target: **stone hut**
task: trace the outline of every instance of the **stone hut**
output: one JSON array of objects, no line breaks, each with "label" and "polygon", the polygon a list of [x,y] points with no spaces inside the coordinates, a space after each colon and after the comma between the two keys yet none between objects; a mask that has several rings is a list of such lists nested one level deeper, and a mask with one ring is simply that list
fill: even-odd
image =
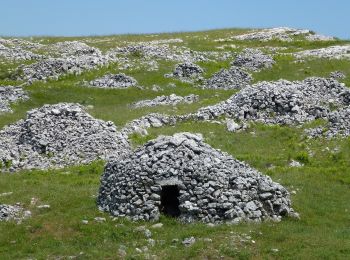
[{"label": "stone hut", "polygon": [[246,164],[235,159],[226,153],[219,151],[204,143],[201,136],[188,133],[179,133],[172,136],[161,136],[136,149],[131,155],[117,161],[110,161],[106,166],[102,177],[98,200],[99,209],[108,212],[117,217],[127,217],[133,220],[157,220],[161,213],[175,217],[186,222],[199,221],[216,223],[225,221],[235,223],[242,221],[250,220],[258,222],[267,219],[280,220],[282,216],[296,216],[292,208],[289,193],[283,186],[272,181],[270,177],[263,175]]}]

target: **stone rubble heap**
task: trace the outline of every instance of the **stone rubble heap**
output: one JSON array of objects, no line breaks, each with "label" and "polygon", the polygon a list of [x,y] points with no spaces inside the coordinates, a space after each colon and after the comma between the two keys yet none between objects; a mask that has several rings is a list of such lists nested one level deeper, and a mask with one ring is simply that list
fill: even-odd
[{"label": "stone rubble heap", "polygon": [[10,104],[21,100],[22,101],[29,99],[29,98],[26,92],[21,87],[7,86],[0,86],[0,114],[1,114],[5,112],[12,112],[12,110],[10,106]]},{"label": "stone rubble heap", "polygon": [[168,96],[163,95],[161,96],[157,96],[156,98],[148,100],[142,100],[133,104],[132,103],[132,107],[137,108],[147,107],[151,107],[163,105],[172,105],[174,106],[178,104],[183,103],[190,104],[198,101],[200,96],[192,94],[185,96],[179,96],[175,94],[172,94]]},{"label": "stone rubble heap", "polygon": [[20,79],[27,80],[30,82],[38,80],[43,80],[52,79],[56,80],[64,74],[73,74],[77,75],[81,74],[84,70],[91,70],[104,65],[108,64],[109,61],[106,57],[97,55],[82,55],[78,56],[71,56],[63,58],[49,58],[38,62],[33,64],[22,66],[18,69],[22,70],[22,75]]},{"label": "stone rubble heap", "polygon": [[42,48],[46,46],[45,45],[35,42],[22,39],[18,39],[14,38],[8,39],[0,38],[0,44],[2,44],[9,47],[19,47],[25,49],[33,49],[37,50]]},{"label": "stone rubble heap", "polygon": [[308,136],[313,138],[322,136],[328,138],[328,139],[333,138],[338,136],[342,137],[346,137],[350,136],[350,107],[348,107],[343,109],[337,110],[331,113],[330,114],[328,118],[328,122],[326,126],[324,127],[319,127],[311,129],[307,129],[306,132]]},{"label": "stone rubble heap", "polygon": [[242,67],[251,71],[257,72],[263,69],[271,68],[275,62],[271,56],[263,53],[263,52],[257,49],[246,48],[239,54],[233,62],[232,65],[240,67]]},{"label": "stone rubble heap", "polygon": [[306,40],[313,41],[329,41],[334,40],[334,37],[327,36],[316,34],[309,30],[305,29],[297,29],[285,27],[278,27],[274,28],[259,30],[255,30],[252,32],[232,37],[232,39],[241,40],[249,40],[268,41],[273,40],[288,41],[292,41],[294,37],[299,36],[303,36]]},{"label": "stone rubble heap", "polygon": [[238,67],[233,66],[228,69],[222,69],[207,80],[206,80],[205,84],[201,87],[205,89],[221,89],[225,90],[232,89],[238,89],[243,88],[248,86],[252,79],[251,75],[240,68]]},{"label": "stone rubble heap", "polygon": [[[117,217],[127,217],[133,220],[158,220],[161,212],[178,211],[178,219],[187,222],[197,221],[210,222],[221,222],[225,221],[235,223],[242,221],[259,221],[272,219],[278,221],[284,216],[298,216],[291,207],[290,194],[285,188],[246,164],[235,159],[231,156],[204,143],[201,136],[188,133],[179,133],[172,136],[161,136],[136,149],[133,153],[121,160],[111,161],[106,165],[101,181],[101,185],[98,198],[99,209],[108,212]],[[167,186],[178,188],[178,205],[162,205],[162,189]]]},{"label": "stone rubble heap", "polygon": [[178,79],[184,82],[193,82],[202,79],[201,75],[203,74],[204,70],[199,66],[193,63],[188,62],[186,63],[181,63],[176,65],[174,70],[171,74],[167,74],[164,76],[169,77],[173,77]]},{"label": "stone rubble heap", "polygon": [[76,41],[65,41],[63,42],[59,42],[52,45],[51,48],[52,49],[57,51],[65,56],[72,56],[91,55],[96,55],[100,56],[102,55],[100,50],[96,48],[90,46],[82,42]]},{"label": "stone rubble heap", "polygon": [[294,54],[295,58],[301,59],[309,57],[325,58],[334,59],[349,59],[350,57],[350,45],[345,45],[341,46],[332,46],[318,49],[306,50],[295,53]]},{"label": "stone rubble heap", "polygon": [[111,122],[107,122],[93,118],[92,116],[85,112],[84,108],[77,104],[63,103],[52,105],[44,105],[43,107],[29,111],[26,118],[6,127],[0,131],[0,171],[14,171],[22,169],[37,169],[58,168],[72,165],[85,164],[98,159],[106,159],[121,156],[129,152],[130,148],[129,144],[125,138],[117,131],[115,125]]},{"label": "stone rubble heap", "polygon": [[107,74],[100,78],[90,81],[89,84],[91,86],[101,88],[126,88],[130,87],[135,86],[138,84],[136,80],[133,77],[125,75],[124,73],[120,73],[118,74]]},{"label": "stone rubble heap", "polygon": [[232,58],[232,52],[218,52],[212,51],[204,52],[194,51],[182,46],[171,46],[168,44],[152,44],[152,42],[138,42],[140,43],[128,44],[127,46],[114,49],[107,52],[108,57],[115,58],[121,55],[134,55],[142,60],[144,58],[162,59],[164,60],[181,62],[185,63],[188,62],[195,63],[193,62],[216,60],[226,60]]},{"label": "stone rubble heap", "polygon": [[0,58],[1,58],[14,61],[19,61],[28,60],[39,59],[43,57],[42,55],[39,55],[27,50],[25,50],[18,46],[14,47],[7,47],[0,43]]},{"label": "stone rubble heap", "polygon": [[18,204],[14,205],[0,204],[0,222],[3,221],[14,221],[18,223],[18,224],[22,222],[22,220],[29,218],[31,216],[31,212],[30,211],[26,211]]},{"label": "stone rubble heap", "polygon": [[340,108],[350,105],[350,90],[343,84],[333,79],[315,78],[309,78],[302,81],[298,81],[290,82],[285,80],[281,80],[274,82],[260,82],[252,86],[247,87],[235,94],[226,101],[220,102],[219,104],[200,109],[195,116],[200,119],[212,119],[222,115],[225,115],[241,121],[255,121],[270,124],[294,124],[307,122],[319,118],[327,119],[328,115],[334,107]]}]

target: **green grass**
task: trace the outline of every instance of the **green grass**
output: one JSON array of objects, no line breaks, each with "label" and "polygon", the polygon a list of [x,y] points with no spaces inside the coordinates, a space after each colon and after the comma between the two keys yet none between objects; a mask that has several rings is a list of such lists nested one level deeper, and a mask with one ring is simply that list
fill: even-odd
[{"label": "green grass", "polygon": [[[305,128],[326,123],[318,121],[299,128],[291,127],[252,125],[248,130],[236,133],[227,132],[224,125],[200,122],[185,122],[177,125],[149,130],[149,137],[131,136],[132,142],[135,147],[162,134],[168,135],[182,131],[202,133],[207,143],[248,163],[292,191],[293,208],[300,213],[301,219],[284,219],[279,223],[266,222],[261,224],[245,223],[233,226],[223,225],[212,227],[199,223],[185,224],[162,216],[160,222],[165,225],[160,229],[151,229],[153,223],[143,222],[134,223],[123,219],[114,220],[107,214],[97,211],[96,200],[104,162],[100,162],[58,170],[38,171],[28,171],[12,174],[0,174],[0,193],[13,192],[11,195],[0,197],[0,203],[21,203],[33,213],[32,217],[19,225],[0,222],[0,259],[68,259],[70,255],[81,259],[120,259],[119,248],[126,248],[126,259],[141,259],[158,257],[158,259],[232,259],[348,259],[350,254],[350,139],[325,140],[321,139],[309,140],[302,134]],[[229,97],[236,91],[222,91],[204,90],[163,76],[174,68],[175,62],[159,61],[159,71],[149,72],[142,70],[121,71],[136,78],[145,89],[106,90],[82,87],[81,81],[99,77],[107,73],[119,73],[116,64],[86,72],[78,76],[68,75],[57,81],[37,82],[26,88],[30,95],[30,100],[13,105],[14,113],[0,114],[0,128],[25,117],[26,111],[48,103],[73,102],[94,106],[89,111],[94,117],[113,121],[120,127],[129,121],[152,112],[163,112],[169,114],[183,114],[195,111],[200,107],[216,103]],[[125,45],[125,41],[146,41],[159,39],[184,38],[183,45],[195,50],[211,50],[225,43],[213,42],[218,38],[226,38],[248,30],[223,30],[188,33],[149,35],[131,35],[73,38],[35,38],[34,40],[46,44],[67,40],[82,40],[105,51],[118,46]],[[328,76],[331,71],[341,70],[348,76],[343,82],[350,86],[350,62],[341,60],[309,59],[302,63],[295,63],[291,56],[276,56],[276,63],[272,69],[254,73],[254,81],[286,79],[291,80],[301,80],[310,76]],[[185,95],[192,93],[200,95],[200,101],[194,104],[131,110],[129,106],[132,102],[173,93]],[[333,44],[345,44],[347,41],[327,42],[311,42],[299,41],[288,43],[275,41],[263,42],[229,41],[240,49],[246,47],[283,46],[288,47],[288,51],[324,47]],[[17,63],[3,62],[0,66],[0,85],[21,83],[9,79],[9,70],[17,67]],[[200,62],[207,78],[220,69],[229,67],[230,61],[220,62]],[[146,225],[153,233],[152,238],[157,241],[152,247],[141,233],[135,232],[135,227]],[[196,236],[197,242],[191,247],[185,247],[180,243],[185,237]],[[51,209],[38,209],[29,202],[36,197],[40,204],[49,204]],[[291,160],[296,160],[306,164],[299,168],[288,167]],[[103,223],[95,223],[94,217],[104,217],[108,220]],[[136,248],[148,247],[148,253],[138,253]],[[155,83],[163,89],[157,92],[150,90]],[[243,242],[236,236],[251,236]],[[168,83],[176,83],[176,88],[169,87]],[[90,221],[87,225],[82,223],[83,219]]]}]

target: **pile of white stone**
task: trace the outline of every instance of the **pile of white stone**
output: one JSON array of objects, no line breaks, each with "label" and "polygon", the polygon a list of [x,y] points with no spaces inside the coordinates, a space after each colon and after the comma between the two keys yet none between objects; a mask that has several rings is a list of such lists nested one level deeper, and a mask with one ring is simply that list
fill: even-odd
[{"label": "pile of white stone", "polygon": [[130,147],[127,141],[116,129],[115,125],[111,122],[107,122],[93,118],[92,116],[85,112],[84,108],[77,104],[63,103],[52,105],[44,105],[43,107],[29,111],[26,118],[6,127],[0,131],[0,170],[5,171],[14,171],[22,169],[38,169],[57,168],[79,164],[85,164],[98,159],[106,159],[121,156],[129,152]]},{"label": "pile of white stone", "polygon": [[137,81],[133,77],[125,75],[124,73],[121,73],[117,74],[107,74],[100,78],[93,80],[89,82],[89,86],[91,86],[101,88],[126,88],[130,87],[135,86],[137,85]]},{"label": "pile of white stone", "polygon": [[111,161],[106,165],[101,181],[101,185],[98,198],[99,209],[108,212],[117,217],[127,217],[133,220],[157,220],[161,213],[176,217],[185,222],[199,221],[208,222],[221,222],[225,221],[235,223],[242,221],[253,221],[257,222],[270,219],[278,221],[284,216],[298,216],[291,207],[290,195],[285,188],[246,164],[235,159],[231,156],[204,143],[201,136],[188,133],[179,133],[172,136],[161,136],[136,149],[133,153],[121,160]]},{"label": "pile of white stone", "polygon": [[308,136],[313,138],[318,137],[332,138],[337,137],[346,137],[350,136],[350,107],[348,107],[343,109],[337,110],[333,112],[328,116],[328,120],[327,125],[323,127],[319,127],[311,129],[307,129],[306,132]]},{"label": "pile of white stone", "polygon": [[309,30],[305,29],[299,29],[284,27],[278,27],[276,28],[272,28],[260,30],[255,30],[252,32],[232,37],[232,39],[241,40],[249,40],[268,41],[273,40],[288,41],[292,41],[295,36],[301,36],[310,41],[329,41],[334,40],[334,37],[327,36],[316,34]]},{"label": "pile of white stone", "polygon": [[100,56],[102,55],[100,50],[96,48],[90,46],[82,42],[76,41],[63,41],[65,42],[60,42],[56,43],[51,46],[50,45],[51,49],[55,50],[65,56],[71,56],[90,55],[96,55]]},{"label": "pile of white stone", "polygon": [[210,78],[206,80],[205,84],[201,86],[202,88],[207,89],[221,89],[225,90],[232,89],[237,89],[244,88],[248,86],[252,79],[252,76],[241,68],[234,66],[233,66],[228,69],[223,69],[216,73]]},{"label": "pile of white stone", "polygon": [[263,52],[257,49],[247,48],[246,48],[239,54],[233,62],[232,65],[245,68],[246,69],[257,72],[263,69],[271,68],[275,62],[271,56],[263,53]]},{"label": "pile of white stone", "polygon": [[0,43],[0,58],[15,61],[29,60],[38,59],[42,58],[43,56],[21,48],[22,47],[17,46],[13,47],[8,47]]},{"label": "pile of white stone", "polygon": [[14,102],[27,100],[29,98],[26,91],[24,91],[21,87],[7,86],[0,86],[0,114],[6,112],[12,112],[12,110],[10,106]]},{"label": "pile of white stone", "polygon": [[31,212],[29,211],[24,210],[19,204],[14,205],[0,204],[0,222],[3,221],[14,221],[18,223],[18,224],[22,222],[22,220],[29,218],[31,216]]},{"label": "pile of white stone", "polygon": [[210,51],[206,52],[194,51],[190,49],[183,46],[171,46],[168,44],[155,44],[151,42],[141,42],[137,43],[129,44],[124,47],[120,47],[111,50],[107,52],[107,55],[113,59],[121,55],[133,55],[137,58],[141,60],[145,58],[161,59],[171,61],[175,61],[184,63],[188,62],[195,63],[193,62],[216,60],[226,60],[232,58],[233,55],[232,52],[220,52]]},{"label": "pile of white stone", "polygon": [[337,46],[332,46],[318,49],[306,50],[295,53],[294,54],[295,57],[299,59],[310,57],[324,58],[335,59],[349,59],[350,57],[350,45],[335,45]]},{"label": "pile of white stone", "polygon": [[61,76],[65,74],[73,74],[78,75],[82,73],[83,71],[97,68],[98,66],[102,66],[108,64],[109,60],[105,56],[95,55],[81,55],[79,56],[71,56],[63,58],[51,58],[45,59],[36,63],[19,67],[22,72],[20,78],[30,82],[38,80],[43,80],[52,79],[57,80]]},{"label": "pile of white stone", "polygon": [[307,122],[319,118],[327,119],[331,111],[335,108],[347,107],[350,103],[350,90],[343,84],[333,79],[317,78],[309,78],[302,81],[298,81],[290,82],[285,80],[281,80],[274,82],[261,82],[245,88],[227,100],[216,105],[210,106],[199,110],[196,115],[198,119],[212,119],[222,115],[228,116],[238,120],[247,121],[255,121],[270,124],[294,124]]},{"label": "pile of white stone", "polygon": [[199,66],[195,64],[190,62],[185,62],[187,63],[181,63],[176,65],[174,70],[171,74],[167,74],[164,76],[169,77],[173,77],[178,79],[184,82],[193,82],[202,79],[201,75],[203,74],[204,70]]},{"label": "pile of white stone", "polygon": [[163,105],[170,105],[174,106],[181,103],[190,104],[198,101],[200,96],[192,94],[185,96],[179,96],[175,94],[172,94],[168,96],[162,95],[164,96],[157,96],[156,98],[148,100],[143,100],[136,102],[132,105],[132,107],[137,108],[147,107],[151,107]]}]

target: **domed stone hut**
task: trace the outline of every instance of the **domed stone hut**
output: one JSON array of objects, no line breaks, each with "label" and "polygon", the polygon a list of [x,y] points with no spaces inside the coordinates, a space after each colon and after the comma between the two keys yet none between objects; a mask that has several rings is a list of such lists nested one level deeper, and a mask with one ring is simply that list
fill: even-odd
[{"label": "domed stone hut", "polygon": [[229,155],[213,148],[204,142],[201,136],[188,133],[180,133],[172,136],[161,136],[136,149],[131,155],[118,161],[111,161],[106,166],[101,181],[101,185],[98,198],[98,203],[100,210],[106,211],[117,217],[127,217],[133,220],[157,220],[161,213],[176,217],[186,222],[191,222],[197,220],[205,222],[219,222],[226,221],[234,223],[245,220],[261,221],[267,219],[279,220],[282,216],[295,215],[291,205],[288,191],[281,185],[272,181],[270,177],[265,176]]}]

